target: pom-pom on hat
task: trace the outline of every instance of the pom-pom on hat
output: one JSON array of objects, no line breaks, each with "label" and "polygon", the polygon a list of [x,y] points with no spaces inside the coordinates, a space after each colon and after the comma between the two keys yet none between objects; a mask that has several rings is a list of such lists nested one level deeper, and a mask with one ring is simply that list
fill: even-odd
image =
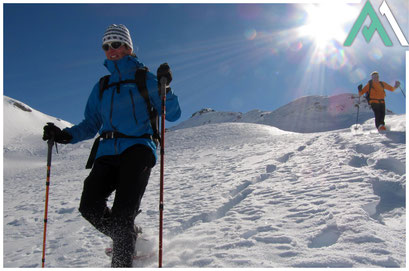
[{"label": "pom-pom on hat", "polygon": [[112,24],[107,28],[102,39],[102,44],[118,41],[116,42],[124,42],[127,46],[133,50],[133,45],[129,30],[124,25],[120,24],[121,25]]}]

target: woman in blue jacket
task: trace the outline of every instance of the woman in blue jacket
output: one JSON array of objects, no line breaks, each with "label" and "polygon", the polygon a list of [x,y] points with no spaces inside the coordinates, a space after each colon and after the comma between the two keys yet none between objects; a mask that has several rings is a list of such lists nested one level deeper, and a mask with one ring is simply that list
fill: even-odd
[{"label": "woman in blue jacket", "polygon": [[[151,169],[155,164],[157,160],[154,128],[147,108],[147,104],[135,82],[136,71],[144,66],[133,53],[133,45],[128,29],[123,25],[113,25],[108,27],[103,37],[103,49],[107,58],[104,64],[111,74],[104,90],[101,81],[95,85],[90,95],[85,109],[84,120],[77,125],[61,130],[55,126],[45,126],[43,139],[47,140],[54,136],[55,143],[72,144],[92,138],[99,132],[101,136],[97,139],[95,159],[89,176],[85,180],[79,210],[83,217],[89,221],[95,228],[113,239],[113,248],[112,267],[131,267],[137,235],[134,220],[139,211],[140,203],[150,176]],[[157,77],[147,71],[145,82],[151,106],[160,112],[161,104]],[[166,97],[166,120],[175,121],[179,118],[181,113],[177,97],[168,86]],[[165,76],[169,84],[172,78],[169,66],[165,63],[158,68],[158,77]],[[115,197],[112,208],[108,208],[106,201],[115,190]]]}]

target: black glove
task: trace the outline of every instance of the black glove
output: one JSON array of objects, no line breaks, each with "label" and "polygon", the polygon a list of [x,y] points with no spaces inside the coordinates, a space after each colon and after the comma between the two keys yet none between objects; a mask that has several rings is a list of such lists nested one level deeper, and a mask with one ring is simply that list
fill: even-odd
[{"label": "black glove", "polygon": [[53,138],[55,142],[63,144],[69,144],[72,139],[72,137],[67,131],[63,130],[51,123],[47,123],[47,124],[43,129],[43,140],[46,141]]},{"label": "black glove", "polygon": [[363,91],[362,90],[362,86],[363,87],[361,83],[358,87],[359,92]]},{"label": "black glove", "polygon": [[162,77],[166,77],[167,79],[167,84],[169,85],[172,80],[172,73],[168,64],[169,63],[164,63],[160,65],[160,66],[157,70],[157,79],[159,84],[160,84],[160,80]]},{"label": "black glove", "polygon": [[398,88],[400,86],[400,82],[399,81],[395,81],[395,86],[393,87]]}]

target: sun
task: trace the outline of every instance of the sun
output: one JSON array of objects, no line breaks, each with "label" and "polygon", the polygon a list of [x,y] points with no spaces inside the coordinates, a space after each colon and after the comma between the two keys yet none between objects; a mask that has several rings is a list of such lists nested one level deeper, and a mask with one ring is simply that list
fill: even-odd
[{"label": "sun", "polygon": [[323,4],[308,5],[304,7],[307,17],[305,23],[298,31],[300,36],[308,38],[312,40],[318,48],[324,48],[331,40],[335,40],[339,42],[343,42],[347,34],[344,26],[356,18],[358,10],[354,7],[350,5],[341,3],[321,3]]}]

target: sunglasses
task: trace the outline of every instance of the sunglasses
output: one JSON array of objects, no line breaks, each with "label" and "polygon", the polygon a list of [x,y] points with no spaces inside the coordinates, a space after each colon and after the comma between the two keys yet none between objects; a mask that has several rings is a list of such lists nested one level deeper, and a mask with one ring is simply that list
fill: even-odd
[{"label": "sunglasses", "polygon": [[114,49],[118,49],[125,44],[122,42],[109,42],[111,43],[106,43],[102,45],[102,48],[104,51],[108,51],[110,47],[111,48]]}]

